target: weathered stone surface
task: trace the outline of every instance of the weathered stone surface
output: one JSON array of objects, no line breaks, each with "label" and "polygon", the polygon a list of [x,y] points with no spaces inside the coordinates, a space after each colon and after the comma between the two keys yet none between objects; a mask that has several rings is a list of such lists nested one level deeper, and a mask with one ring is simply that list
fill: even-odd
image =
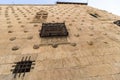
[{"label": "weathered stone surface", "polygon": [[14,51],[18,50],[20,47],[18,46],[13,46],[12,49]]},{"label": "weathered stone surface", "polygon": [[13,41],[17,38],[16,37],[12,37],[8,40]]},{"label": "weathered stone surface", "polygon": [[[11,6],[5,5],[0,5],[0,25],[1,23],[0,30],[1,34],[0,35],[0,80],[116,80],[120,80],[120,33],[120,28],[116,26],[113,22],[119,20],[120,18],[120,17],[112,14],[105,11],[96,9],[85,5],[80,5],[62,4],[58,4],[53,6],[51,5],[41,6],[43,5],[34,6],[36,5],[15,5]],[[41,38],[39,35],[40,31],[41,33],[42,23],[40,22],[55,23],[62,23],[64,22],[69,33],[70,34],[66,37],[45,38]],[[12,71],[11,71],[14,67],[16,62],[19,62],[24,57],[24,60],[35,60],[35,62],[34,69],[31,69],[30,72],[25,73],[25,77],[19,77],[19,74],[17,74],[17,78],[15,79],[13,77]],[[41,13],[43,15],[38,17],[41,19],[38,21],[34,20],[36,13],[42,11],[40,10],[46,11],[44,12],[48,13],[47,16],[43,16],[47,14]],[[94,14],[94,17],[89,14]],[[26,56],[28,58],[26,59],[25,58]],[[20,74],[23,75],[23,73]]]},{"label": "weathered stone surface", "polygon": [[34,44],[33,48],[36,49],[37,49],[41,46],[38,44]]},{"label": "weathered stone surface", "polygon": [[57,48],[58,46],[58,44],[54,44],[56,43],[52,44],[53,49],[54,48]]}]

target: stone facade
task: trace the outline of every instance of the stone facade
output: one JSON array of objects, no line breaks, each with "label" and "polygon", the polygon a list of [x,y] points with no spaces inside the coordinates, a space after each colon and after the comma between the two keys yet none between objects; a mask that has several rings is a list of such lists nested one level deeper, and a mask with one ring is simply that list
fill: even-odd
[{"label": "stone facade", "polygon": [[[65,4],[58,4],[54,5],[0,5],[0,41],[0,80],[120,80],[120,27],[112,22],[116,21],[120,19],[120,17],[112,14],[105,11],[96,9],[88,6],[87,5]],[[41,31],[42,23],[65,23],[67,30],[69,34],[67,37],[54,37],[43,38],[38,35]],[[20,73],[18,73],[15,78],[14,76],[15,74],[11,71],[13,71],[15,67],[17,62],[21,61],[23,57],[30,57],[29,61],[30,60],[35,61],[33,66],[32,64],[30,72]],[[47,14],[45,22],[33,21],[35,19],[36,13],[40,12],[41,11],[45,11]]]}]

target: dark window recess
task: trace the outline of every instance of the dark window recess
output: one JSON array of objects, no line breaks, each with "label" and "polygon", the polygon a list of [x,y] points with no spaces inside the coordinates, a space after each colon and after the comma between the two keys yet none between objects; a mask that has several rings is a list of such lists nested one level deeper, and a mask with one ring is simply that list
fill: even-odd
[{"label": "dark window recess", "polygon": [[16,67],[11,71],[13,71],[14,77],[15,79],[18,73],[18,77],[20,77],[22,72],[24,74],[22,75],[24,77],[26,72],[30,72],[30,71],[33,67],[31,66],[36,64],[32,63],[36,61],[31,61],[30,58],[32,56],[27,57],[26,56],[24,60],[24,56],[20,62],[18,62],[15,63],[16,65],[12,67]]},{"label": "dark window recess", "polygon": [[90,13],[90,15],[96,18],[101,17],[99,15],[95,13],[95,14]]},{"label": "dark window recess", "polygon": [[49,14],[45,11],[41,10],[40,12],[37,12],[35,18],[38,19],[42,19],[40,18],[46,19],[48,15]]},{"label": "dark window recess", "polygon": [[116,20],[118,21],[114,21],[113,23],[119,26],[120,26],[120,20]]},{"label": "dark window recess", "polygon": [[65,23],[44,23],[43,22],[42,27],[40,34],[40,37],[55,37],[64,36],[68,36],[68,32],[66,28]]}]

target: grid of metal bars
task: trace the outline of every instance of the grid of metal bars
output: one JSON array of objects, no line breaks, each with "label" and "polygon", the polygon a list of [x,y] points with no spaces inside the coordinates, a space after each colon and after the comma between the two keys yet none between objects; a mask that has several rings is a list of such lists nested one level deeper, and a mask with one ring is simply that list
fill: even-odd
[{"label": "grid of metal bars", "polygon": [[66,28],[65,23],[44,23],[43,22],[42,27],[40,34],[40,37],[57,37],[64,36],[68,36],[68,32]]},{"label": "grid of metal bars", "polygon": [[32,61],[30,60],[31,56],[27,57],[24,58],[23,56],[22,58],[23,59],[19,62],[14,63],[17,64],[13,67],[15,67],[13,70],[14,77],[15,79],[18,73],[18,77],[20,77],[23,72],[23,75],[22,76],[24,77],[26,72],[30,72],[30,70],[34,68],[31,66],[36,64],[32,63],[36,61]]}]

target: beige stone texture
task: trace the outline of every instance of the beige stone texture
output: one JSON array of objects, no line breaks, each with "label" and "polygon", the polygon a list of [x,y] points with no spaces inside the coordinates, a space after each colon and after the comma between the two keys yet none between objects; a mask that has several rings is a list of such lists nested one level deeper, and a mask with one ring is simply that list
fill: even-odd
[{"label": "beige stone texture", "polygon": [[[0,5],[0,80],[120,80],[120,27],[112,23],[115,21],[120,19],[120,17],[112,14],[105,11],[94,8],[91,7],[86,5],[64,4],[58,4],[54,5]],[[41,10],[45,11],[48,13],[47,17],[45,21],[47,23],[61,23],[65,22],[66,27],[69,33],[68,37],[64,38],[51,38],[45,39],[47,38],[41,38],[39,35],[40,30],[41,32],[42,22],[33,22],[34,19],[37,12],[40,12]],[[24,77],[22,76],[14,78],[14,74],[12,73],[12,69],[14,69],[15,62],[17,62],[21,61],[22,57],[28,57],[26,56],[31,56],[30,60],[35,60],[35,65],[32,65],[33,69],[29,70],[31,71],[26,73]],[[98,15],[97,19],[89,14],[96,14]],[[59,45],[55,48],[51,46],[55,43]],[[36,49],[32,47],[35,45],[39,45],[40,46]],[[17,37],[13,40],[9,40],[14,37]],[[23,75],[23,73],[20,74]]]}]

